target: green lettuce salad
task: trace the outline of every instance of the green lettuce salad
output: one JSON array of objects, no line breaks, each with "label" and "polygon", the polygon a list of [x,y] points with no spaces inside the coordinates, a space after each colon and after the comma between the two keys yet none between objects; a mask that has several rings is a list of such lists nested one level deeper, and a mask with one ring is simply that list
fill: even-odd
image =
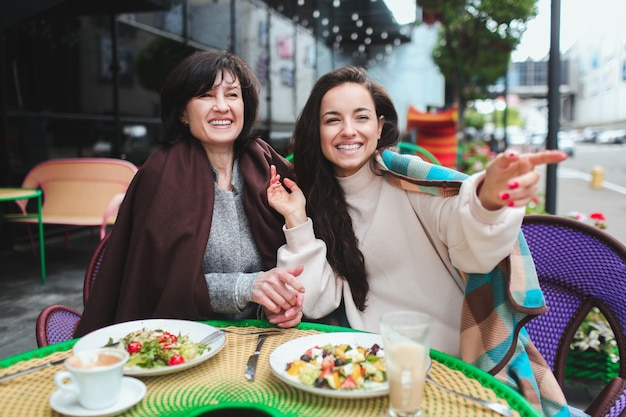
[{"label": "green lettuce salad", "polygon": [[[211,348],[204,346],[197,342],[190,341],[188,336],[180,334],[176,335],[170,332],[160,329],[151,329],[143,328],[128,334],[119,340],[119,348],[127,350],[130,355],[130,359],[126,365],[126,369],[140,368],[141,369],[149,369],[162,367],[179,365],[196,358]],[[114,343],[110,338],[109,343]]]}]

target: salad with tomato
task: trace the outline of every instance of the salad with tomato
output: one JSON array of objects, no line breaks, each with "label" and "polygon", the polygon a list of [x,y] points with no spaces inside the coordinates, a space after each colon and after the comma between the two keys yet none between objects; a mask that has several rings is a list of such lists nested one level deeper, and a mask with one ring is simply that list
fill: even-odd
[{"label": "salad with tomato", "polygon": [[179,365],[196,358],[210,348],[206,346],[202,346],[197,342],[190,341],[187,335],[176,334],[160,329],[151,329],[144,328],[130,333],[119,340],[119,348],[127,350],[130,355],[130,359],[126,365],[126,369],[139,368],[146,369]]},{"label": "salad with tomato", "polygon": [[297,359],[287,364],[286,373],[297,379],[303,384],[323,389],[344,390],[372,389],[377,388],[387,380],[383,347],[375,344],[368,348],[347,344],[327,344],[322,346],[315,346],[307,350]]}]

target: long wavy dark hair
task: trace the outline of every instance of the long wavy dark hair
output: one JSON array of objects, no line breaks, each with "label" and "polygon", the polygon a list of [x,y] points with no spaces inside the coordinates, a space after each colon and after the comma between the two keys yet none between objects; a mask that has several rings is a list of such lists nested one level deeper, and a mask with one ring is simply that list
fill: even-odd
[{"label": "long wavy dark hair", "polygon": [[163,145],[167,146],[193,138],[188,127],[184,125],[181,119],[186,106],[191,99],[204,93],[212,88],[217,75],[225,71],[230,72],[236,76],[241,86],[244,106],[244,125],[242,131],[235,141],[234,146],[235,156],[239,156],[253,137],[253,128],[258,113],[260,85],[255,75],[242,58],[225,51],[199,51],[191,54],[181,61],[168,75],[161,90],[161,118],[164,129],[164,137],[158,140]]},{"label": "long wavy dark hair", "polygon": [[323,75],[316,83],[296,123],[292,142],[296,177],[299,185],[307,197],[307,210],[313,221],[316,235],[327,244],[327,258],[334,271],[349,283],[355,304],[362,312],[365,308],[369,289],[363,254],[358,248],[358,243],[348,211],[344,193],[335,176],[333,166],[322,154],[320,132],[320,112],[322,99],[329,90],[345,83],[354,83],[364,86],[370,93],[374,101],[377,118],[384,115],[384,123],[381,136],[377,145],[378,150],[391,146],[398,142],[400,135],[397,125],[398,117],[392,100],[383,88],[368,77],[364,69],[353,66],[347,66]]}]

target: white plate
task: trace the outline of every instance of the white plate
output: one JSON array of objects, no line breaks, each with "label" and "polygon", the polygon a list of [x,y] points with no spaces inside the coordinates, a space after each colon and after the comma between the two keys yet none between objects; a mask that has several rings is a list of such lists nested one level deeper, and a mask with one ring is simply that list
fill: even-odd
[{"label": "white plate", "polygon": [[[121,323],[102,328],[85,335],[73,347],[74,352],[98,348],[108,343],[110,338],[115,342],[132,332],[145,328],[154,330],[161,329],[172,333],[176,335],[180,334],[189,336],[190,340],[198,342],[208,335],[219,329],[203,323],[193,321],[169,319],[147,319]],[[153,376],[166,374],[179,371],[199,364],[217,354],[224,347],[226,339],[222,336],[210,343],[210,349],[194,359],[178,365],[147,369],[125,369],[124,374],[135,376]]]},{"label": "white plate", "polygon": [[307,336],[292,340],[281,345],[270,354],[269,361],[272,372],[281,380],[299,389],[323,396],[343,398],[366,398],[387,395],[389,391],[388,384],[384,383],[376,384],[376,388],[355,390],[334,390],[326,388],[319,388],[301,383],[297,378],[286,373],[287,364],[299,358],[308,349],[317,345],[334,344],[334,345],[346,343],[363,347],[368,348],[377,343],[382,347],[382,339],[381,335],[377,334],[350,332],[338,332],[336,333],[324,333]]},{"label": "white plate", "polygon": [[129,377],[123,377],[122,384],[122,390],[119,401],[112,406],[101,410],[89,410],[82,407],[79,403],[75,394],[65,391],[59,389],[52,394],[49,401],[50,406],[56,411],[61,414],[72,417],[105,417],[117,415],[137,404],[146,394],[146,387],[144,383],[137,379]]}]

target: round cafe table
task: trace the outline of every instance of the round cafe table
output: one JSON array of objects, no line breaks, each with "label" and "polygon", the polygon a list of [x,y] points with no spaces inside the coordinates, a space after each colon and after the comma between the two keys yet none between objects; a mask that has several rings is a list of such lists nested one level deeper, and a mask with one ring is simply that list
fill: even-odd
[{"label": "round cafe table", "polygon": [[[309,323],[302,323],[296,327],[268,337],[259,357],[256,379],[252,382],[245,380],[244,371],[247,359],[254,350],[258,338],[239,334],[244,326],[246,330],[271,327],[267,322],[256,320],[239,321],[206,321],[209,325],[226,328],[235,333],[228,333],[226,343],[222,350],[208,360],[183,371],[160,376],[139,377],[147,387],[147,395],[140,401],[120,416],[211,416],[210,411],[235,405],[249,409],[250,413],[226,415],[251,415],[252,410],[263,411],[268,415],[276,417],[299,416],[381,417],[388,406],[388,396],[356,399],[331,398],[306,392],[283,382],[272,373],[268,359],[271,352],[281,344],[300,337],[321,333],[355,331],[349,328]],[[509,405],[515,416],[540,417],[540,413],[516,391],[484,372],[451,356],[432,350],[431,357],[433,362],[430,375],[442,385],[467,394]],[[59,415],[49,406],[49,399],[56,389],[53,379],[54,374],[62,369],[61,365],[48,367],[0,383],[0,415],[37,417]],[[494,416],[498,415],[474,402],[447,393],[427,383],[423,403],[427,416]],[[68,357],[76,339],[23,353],[0,361],[0,377],[37,365]]]},{"label": "round cafe table", "polygon": [[37,210],[36,214],[20,214],[0,215],[0,220],[9,220],[35,218],[38,220],[38,226],[40,253],[40,263],[42,284],[46,283],[45,249],[44,244],[44,239],[42,213],[42,193],[41,189],[27,188],[16,188],[0,187],[0,201],[13,201],[33,198],[37,198]]}]

